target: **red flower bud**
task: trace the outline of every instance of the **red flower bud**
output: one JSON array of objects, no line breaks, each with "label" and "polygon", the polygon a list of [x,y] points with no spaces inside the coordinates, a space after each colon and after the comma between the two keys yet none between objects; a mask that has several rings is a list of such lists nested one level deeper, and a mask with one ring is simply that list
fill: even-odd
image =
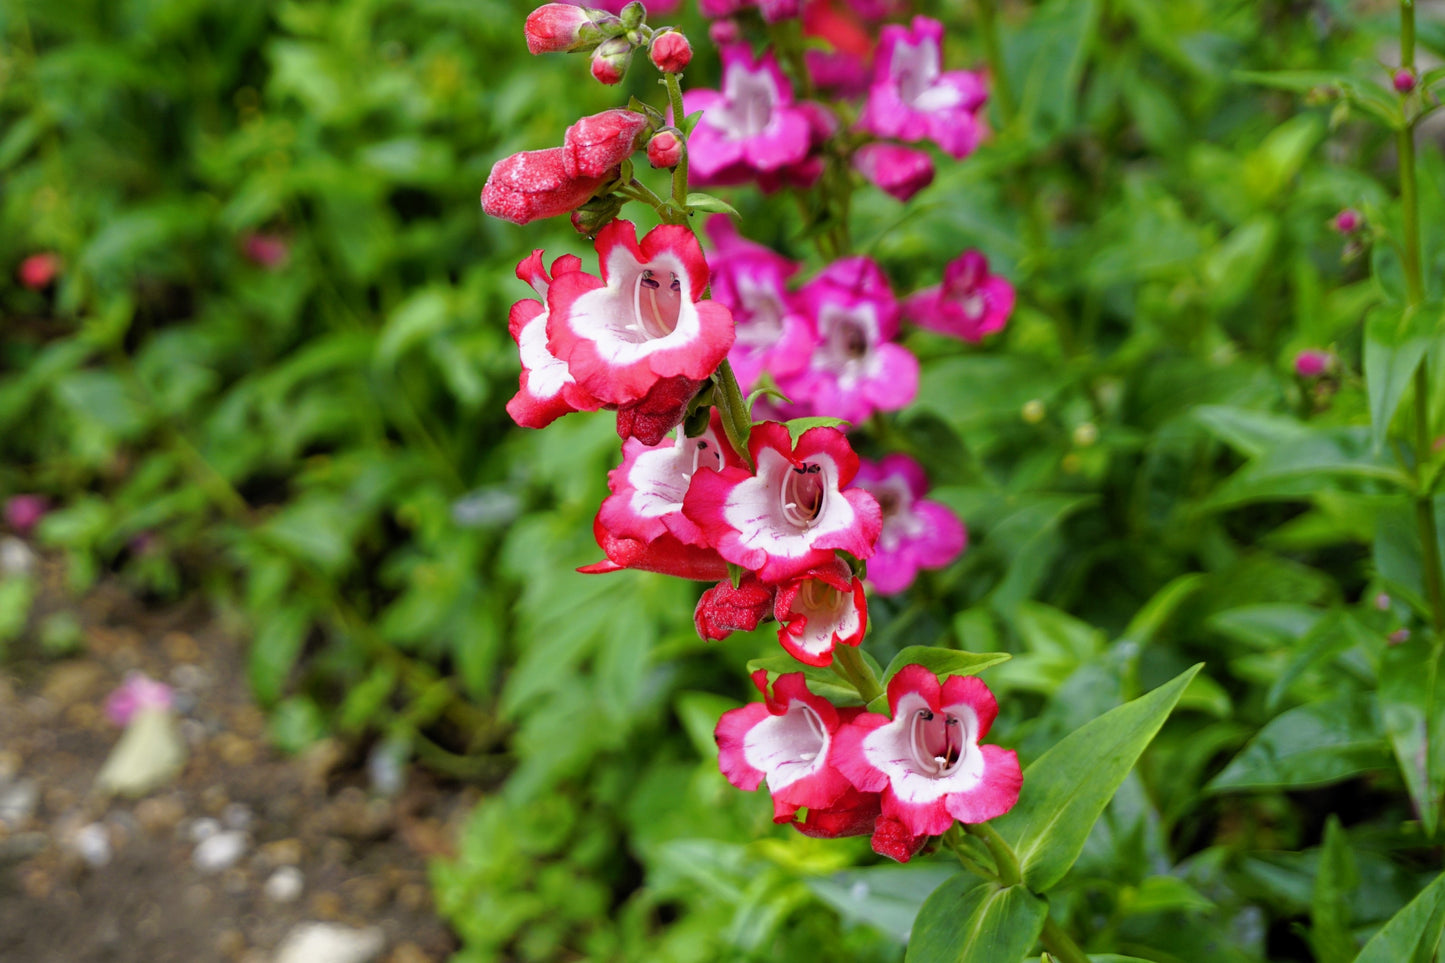
[{"label": "red flower bud", "polygon": [[581,119],[567,129],[564,140],[564,168],[569,176],[605,177],[636,150],[640,136],[649,125],[647,115],[624,109],[613,109]]},{"label": "red flower bud", "polygon": [[564,3],[548,3],[534,10],[527,18],[525,26],[525,37],[530,53],[571,52],[597,43],[602,35],[589,13],[580,7]]},{"label": "red flower bud", "polygon": [[40,290],[49,286],[59,272],[60,261],[57,255],[47,252],[31,255],[22,261],[17,272],[20,283],[26,287],[35,290]]},{"label": "red flower bud", "polygon": [[566,214],[586,203],[602,182],[601,178],[568,176],[565,169],[563,147],[519,153],[503,159],[494,166],[482,191],[481,202],[485,213],[521,225],[536,219]]},{"label": "red flower bud", "polygon": [[591,71],[593,78],[603,84],[612,85],[620,83],[624,76],[632,54],[632,47],[629,41],[622,37],[614,37],[599,44],[593,54],[591,62]]},{"label": "red flower bud", "polygon": [[1298,375],[1303,378],[1318,378],[1325,374],[1333,368],[1335,361],[1334,356],[1328,352],[1316,349],[1307,349],[1298,353],[1293,364]]},{"label": "red flower bud", "polygon": [[735,589],[730,581],[725,580],[703,593],[696,608],[694,619],[699,636],[705,640],[722,640],[734,631],[749,631],[755,628],[770,611],[774,598],[774,588],[749,575]]},{"label": "red flower bud", "polygon": [[684,35],[676,31],[665,31],[654,36],[649,52],[650,58],[659,71],[666,73],[679,73],[687,67],[692,57],[691,45]]},{"label": "red flower bud", "polygon": [[681,161],[683,154],[683,142],[676,132],[669,130],[663,130],[652,137],[647,146],[646,154],[651,165],[655,168],[671,168],[675,166]]},{"label": "red flower bud", "polygon": [[1394,72],[1392,79],[1392,84],[1395,90],[1402,95],[1410,93],[1415,88],[1416,82],[1416,74],[1411,70],[1402,68]]},{"label": "red flower bud", "polygon": [[1362,227],[1363,219],[1359,212],[1349,207],[1340,211],[1332,221],[1333,228],[1338,232],[1344,234],[1350,234]]},{"label": "red flower bud", "polygon": [[21,494],[10,497],[5,503],[3,510],[4,521],[13,531],[22,536],[29,533],[47,512],[49,506],[45,497],[37,494]]},{"label": "red flower bud", "polygon": [[634,437],[647,446],[659,444],[667,434],[683,420],[688,405],[703,384],[682,376],[676,376],[658,380],[642,399],[632,403],[620,406],[617,412],[617,434],[623,439]]},{"label": "red flower bud", "polygon": [[289,257],[289,249],[285,239],[277,235],[258,233],[250,233],[243,238],[242,247],[245,257],[253,263],[267,269],[276,269],[284,265]]}]

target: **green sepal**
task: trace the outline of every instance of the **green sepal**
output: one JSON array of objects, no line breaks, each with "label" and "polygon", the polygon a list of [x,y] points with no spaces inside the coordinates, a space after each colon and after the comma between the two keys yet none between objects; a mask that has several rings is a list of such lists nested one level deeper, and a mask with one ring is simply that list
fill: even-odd
[{"label": "green sepal", "polygon": [[722,199],[710,194],[702,192],[690,192],[686,198],[686,208],[689,213],[699,211],[710,213],[724,213],[740,219],[742,215],[731,205]]}]

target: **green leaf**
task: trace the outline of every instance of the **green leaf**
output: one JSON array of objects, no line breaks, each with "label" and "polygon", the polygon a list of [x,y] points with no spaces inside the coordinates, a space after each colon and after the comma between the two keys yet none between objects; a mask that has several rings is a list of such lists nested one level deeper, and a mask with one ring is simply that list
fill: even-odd
[{"label": "green leaf", "polygon": [[406,351],[445,328],[451,320],[449,291],[441,287],[430,287],[418,291],[392,311],[376,343],[374,365],[379,369],[390,369]]},{"label": "green leaf", "polygon": [[1337,815],[1332,813],[1327,820],[1319,868],[1314,883],[1311,902],[1311,923],[1309,941],[1317,963],[1351,963],[1359,948],[1350,933],[1350,910],[1349,895],[1359,884],[1359,877],[1347,837]]},{"label": "green leaf", "polygon": [[[784,652],[765,657],[751,660],[745,665],[749,676],[761,668],[768,671],[770,684],[779,675],[794,672],[803,672],[810,691],[825,698],[839,706],[857,706],[862,704],[862,700],[856,690],[830,669],[803,665]],[[866,662],[872,660],[866,653],[862,653]]]},{"label": "green leaf", "polygon": [[686,198],[686,207],[689,213],[697,211],[712,213],[724,213],[740,219],[742,215],[730,204],[718,197],[702,192],[690,192]]},{"label": "green leaf", "polygon": [[264,704],[272,704],[277,700],[301,651],[311,624],[310,612],[306,606],[295,602],[265,613],[256,612],[252,614],[259,619],[248,659],[248,676],[257,699]]},{"label": "green leaf", "polygon": [[714,733],[719,719],[723,713],[739,706],[737,700],[711,693],[695,691],[685,691],[677,694],[673,701],[673,708],[700,759],[714,759],[719,755]]},{"label": "green leaf", "polygon": [[1372,444],[1377,453],[1383,447],[1390,424],[1404,395],[1411,385],[1414,373],[1433,340],[1438,336],[1443,308],[1438,302],[1401,310],[1399,305],[1381,305],[1371,311],[1366,320],[1364,346],[1364,369],[1369,399]]},{"label": "green leaf", "polygon": [[[1011,654],[1002,652],[978,653],[928,646],[907,646],[892,659],[883,675],[882,684],[885,688],[894,675],[904,667],[911,664],[922,665],[939,677],[976,675],[989,667],[1006,661],[1012,658]],[[886,692],[869,703],[869,711],[884,712],[887,706]]]},{"label": "green leaf", "polygon": [[925,901],[913,926],[904,963],[996,963],[1019,960],[1030,950],[1042,929],[1047,913],[1047,903],[1021,885],[1002,887],[994,882],[979,883],[976,877],[962,873],[942,885]]},{"label": "green leaf", "polygon": [[957,874],[957,866],[920,864],[907,866],[882,865],[834,874],[826,878],[806,880],[808,887],[821,899],[836,910],[845,920],[866,923],[902,943],[907,941],[922,905],[930,894]]},{"label": "green leaf", "polygon": [[1445,796],[1445,693],[1442,689],[1440,667],[1427,642],[1413,640],[1385,648],[1379,666],[1379,696],[1383,728],[1393,748],[1408,790],[1418,812],[1427,836],[1434,837],[1439,824],[1442,800]]},{"label": "green leaf", "polygon": [[1045,891],[1061,880],[1077,858],[1097,819],[1203,664],[1192,667],[1168,683],[1089,722],[1061,740],[1025,770],[1023,789],[1018,805],[994,825],[1017,852],[1025,883],[1036,892]]},{"label": "green leaf", "polygon": [[1351,692],[1323,702],[1296,707],[1271,720],[1205,789],[1213,791],[1308,787],[1333,783],[1363,772],[1384,768],[1388,761],[1369,700],[1361,694]]},{"label": "green leaf", "polygon": [[1445,873],[1433,881],[1427,888],[1386,923],[1367,944],[1356,959],[1354,963],[1428,963],[1432,960],[1445,928]]},{"label": "green leaf", "polygon": [[851,423],[846,420],[833,417],[818,416],[791,419],[784,423],[795,446],[802,434],[813,428],[820,427],[840,428]]},{"label": "green leaf", "polygon": [[1254,501],[1302,500],[1313,494],[1332,477],[1385,481],[1402,490],[1411,490],[1413,480],[1390,459],[1371,451],[1369,430],[1363,427],[1338,427],[1325,429],[1312,429],[1300,437],[1282,442],[1264,452],[1221,484],[1204,504],[1210,509],[1219,510]]},{"label": "green leaf", "polygon": [[1308,426],[1293,418],[1250,409],[1216,405],[1204,405],[1194,410],[1193,415],[1210,433],[1245,456],[1255,458],[1277,445],[1298,439],[1308,434]]}]

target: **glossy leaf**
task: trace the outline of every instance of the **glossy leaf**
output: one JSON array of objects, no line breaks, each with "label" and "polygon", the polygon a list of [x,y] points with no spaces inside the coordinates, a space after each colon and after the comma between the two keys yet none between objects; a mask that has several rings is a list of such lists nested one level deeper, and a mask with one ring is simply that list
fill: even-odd
[{"label": "glossy leaf", "polygon": [[1384,732],[1389,740],[1426,835],[1433,837],[1438,829],[1445,790],[1445,691],[1439,662],[1427,641],[1409,640],[1386,648],[1381,657],[1379,671],[1379,701]]},{"label": "glossy leaf", "polygon": [[1372,443],[1377,452],[1383,447],[1391,423],[1402,399],[1411,386],[1415,370],[1441,329],[1442,309],[1440,304],[1434,303],[1403,310],[1394,305],[1376,307],[1366,319],[1364,345],[1364,372],[1369,395]]},{"label": "glossy leaf", "polygon": [[1048,908],[1046,903],[1021,885],[1003,887],[993,882],[980,883],[973,875],[960,874],[942,885],[925,901],[914,924],[904,963],[996,963],[1021,959],[1034,943],[1042,929]]},{"label": "glossy leaf", "polygon": [[1364,772],[1383,768],[1388,762],[1371,703],[1362,693],[1345,693],[1326,702],[1303,705],[1290,710],[1271,720],[1206,788],[1212,792],[1317,786],[1336,782]]},{"label": "glossy leaf", "polygon": [[1434,958],[1445,928],[1445,874],[1442,874],[1399,912],[1366,944],[1354,963],[1430,963]]}]

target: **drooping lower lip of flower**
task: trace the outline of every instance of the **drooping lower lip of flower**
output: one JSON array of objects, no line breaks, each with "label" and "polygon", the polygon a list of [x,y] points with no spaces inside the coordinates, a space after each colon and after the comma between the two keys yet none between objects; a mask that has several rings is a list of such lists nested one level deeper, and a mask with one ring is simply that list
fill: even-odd
[{"label": "drooping lower lip of flower", "polygon": [[773,612],[780,623],[778,638],[784,649],[800,661],[808,665],[823,666],[831,664],[836,645],[858,646],[862,641],[867,627],[867,609],[862,580],[855,577],[845,563],[835,558],[832,562],[787,581],[779,587]]},{"label": "drooping lower lip of flower", "polygon": [[[521,427],[542,428],[564,414],[576,411],[595,411],[603,404],[575,382],[563,362],[548,351],[546,340],[547,309],[542,301],[524,299],[514,303],[509,313],[509,332],[518,346],[522,370],[517,394],[508,402],[505,409]],[[565,255],[554,260],[550,276],[545,268],[541,250],[535,250],[517,266],[517,276],[532,286],[544,300],[554,278],[580,270],[580,262],[575,256]]]}]

